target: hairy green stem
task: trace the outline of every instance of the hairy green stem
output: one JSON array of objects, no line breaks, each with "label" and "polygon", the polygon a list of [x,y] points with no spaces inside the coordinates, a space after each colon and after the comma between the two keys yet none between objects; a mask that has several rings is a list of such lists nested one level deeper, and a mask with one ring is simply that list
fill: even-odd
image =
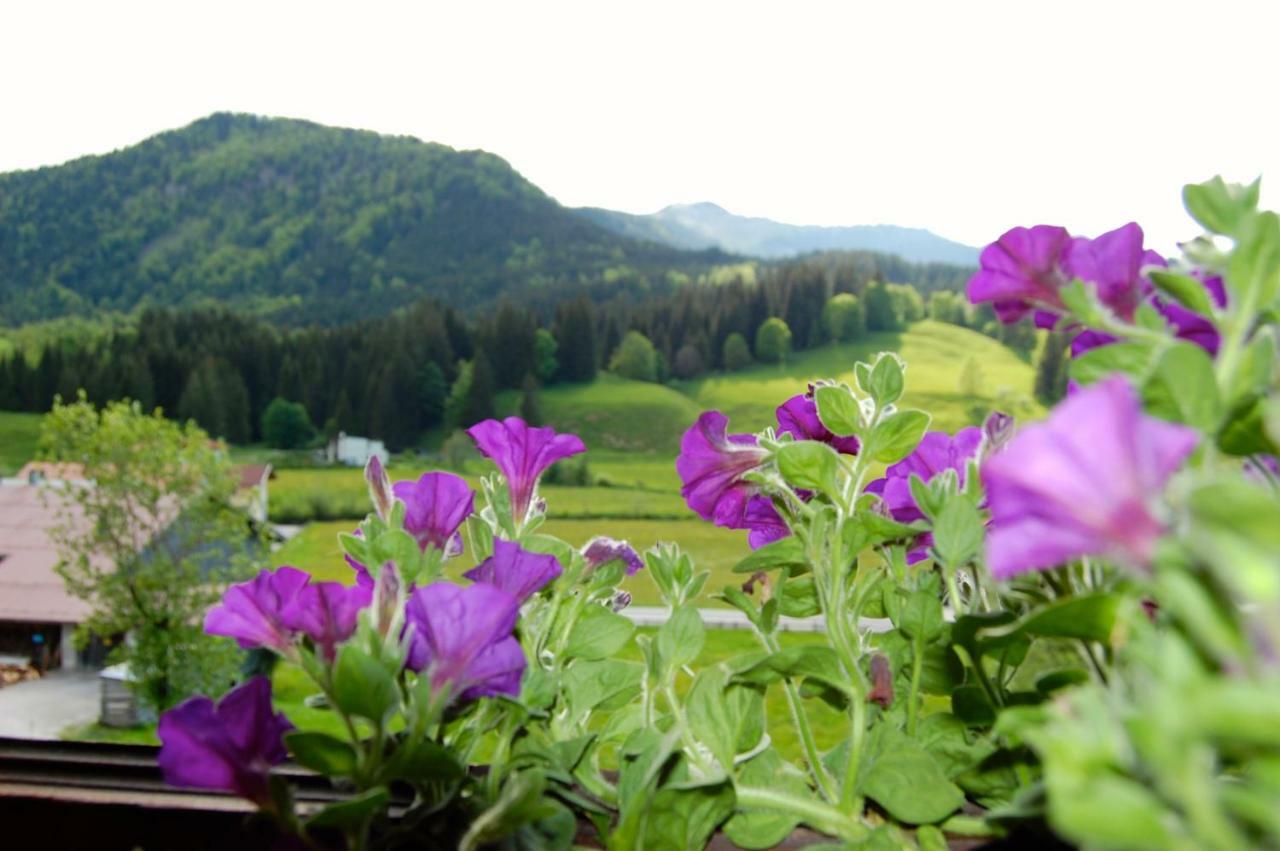
[{"label": "hairy green stem", "polygon": [[[834,802],[839,798],[835,783],[822,760],[808,717],[804,710],[799,694],[794,684],[789,680],[783,680],[782,684],[793,723],[799,735],[809,769],[816,786],[828,802]],[[764,633],[753,626],[753,631],[763,648],[770,653],[780,653],[780,646],[775,638]]]},{"label": "hairy green stem", "polygon": [[866,836],[867,830],[856,817],[828,804],[812,799],[793,795],[770,788],[741,785],[737,785],[736,792],[738,805],[744,809],[759,809],[784,812],[795,816],[812,827],[850,842]]}]

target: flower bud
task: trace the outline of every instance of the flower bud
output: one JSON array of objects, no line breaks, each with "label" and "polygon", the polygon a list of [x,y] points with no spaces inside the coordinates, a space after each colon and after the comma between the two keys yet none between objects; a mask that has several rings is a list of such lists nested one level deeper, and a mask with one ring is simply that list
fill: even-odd
[{"label": "flower bud", "polygon": [[629,606],[632,600],[632,595],[626,591],[619,591],[613,598],[610,604],[612,611],[616,613],[620,612]]},{"label": "flower bud", "polygon": [[378,574],[375,589],[374,609],[375,625],[378,632],[382,637],[386,637],[401,606],[402,585],[394,562],[388,562],[383,565]]},{"label": "flower bud", "polygon": [[370,457],[365,468],[365,477],[373,504],[378,515],[381,519],[386,520],[390,515],[393,501],[391,484],[384,468],[379,458],[375,455]]},{"label": "flower bud", "polygon": [[985,440],[983,455],[988,456],[998,451],[1012,438],[1015,428],[1015,420],[1011,415],[998,411],[993,411],[986,419],[982,427]]}]

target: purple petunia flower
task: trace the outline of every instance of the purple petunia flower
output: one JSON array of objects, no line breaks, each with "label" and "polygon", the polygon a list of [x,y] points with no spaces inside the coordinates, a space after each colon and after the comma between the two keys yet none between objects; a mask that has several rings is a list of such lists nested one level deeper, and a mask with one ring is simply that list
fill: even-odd
[{"label": "purple petunia flower", "polygon": [[1158,254],[1143,248],[1144,235],[1140,226],[1132,222],[1092,239],[1074,238],[1063,257],[1063,267],[1068,278],[1078,278],[1095,286],[1099,300],[1123,320],[1131,321],[1138,305],[1151,286],[1141,275],[1143,266],[1166,264]]},{"label": "purple petunia flower", "polygon": [[287,651],[293,644],[293,630],[282,622],[282,614],[308,583],[310,575],[292,567],[281,567],[273,571],[264,570],[251,581],[230,586],[224,593],[222,602],[207,613],[204,624],[205,633],[235,638],[242,648],[267,647],[280,651]]},{"label": "purple petunia flower", "polygon": [[987,542],[987,562],[995,578],[1005,579],[1023,572],[1051,568],[1085,555],[1108,557],[1139,567],[1146,566],[1165,527],[1150,506],[1167,480],[1195,448],[1197,437],[1195,430],[1144,415],[1133,387],[1122,377],[1116,376],[1080,390],[1056,407],[1046,422],[1024,428],[1001,452],[985,460],[981,473],[991,514],[991,528]]},{"label": "purple petunia flower", "polygon": [[852,455],[857,454],[860,445],[856,437],[837,437],[820,420],[811,389],[808,393],[793,396],[775,410],[780,433],[792,434],[798,440],[813,440],[826,443],[839,452]]},{"label": "purple petunia flower", "polygon": [[744,526],[749,529],[748,544],[754,550],[773,542],[789,536],[792,532],[777,510],[772,500],[767,496],[758,494],[749,499],[744,514]]},{"label": "purple petunia flower", "polygon": [[868,484],[865,490],[869,493],[878,494],[892,517],[899,522],[909,523],[924,517],[910,491],[910,478],[913,473],[926,482],[945,470],[955,470],[963,487],[968,459],[975,457],[983,439],[982,431],[977,427],[967,427],[957,432],[954,437],[942,432],[929,432],[908,457],[888,467],[884,477]]},{"label": "purple petunia flower", "polygon": [[391,486],[394,496],[406,505],[404,527],[417,540],[420,548],[424,550],[431,546],[444,551],[447,558],[462,552],[462,539],[457,530],[474,509],[474,493],[463,479],[450,473],[431,472],[423,474],[417,481],[400,481]]},{"label": "purple petunia flower", "polygon": [[972,303],[991,302],[1000,321],[1011,324],[1035,309],[1050,311],[1054,316],[1064,307],[1058,290],[1069,281],[1061,267],[1062,258],[1073,240],[1066,229],[1058,226],[1040,225],[1029,228],[1016,227],[1003,234],[996,242],[986,247],[980,255],[980,270],[968,281],[967,294]]},{"label": "purple petunia flower", "polygon": [[563,573],[559,562],[553,555],[533,553],[524,549],[515,543],[495,538],[493,542],[494,554],[462,575],[474,582],[487,584],[500,589],[515,597],[521,604]]},{"label": "purple petunia flower", "polygon": [[368,587],[359,585],[352,587],[336,582],[321,582],[305,586],[281,612],[281,621],[286,627],[308,635],[321,650],[326,660],[332,662],[335,658],[337,645],[349,638],[355,630],[359,611],[372,603],[372,590]]},{"label": "purple petunia flower", "polygon": [[583,547],[582,552],[587,564],[588,574],[603,565],[615,560],[622,560],[626,566],[626,575],[631,576],[644,568],[644,561],[629,542],[615,539],[605,536],[598,536],[593,538]]},{"label": "purple petunia flower", "polygon": [[681,494],[691,509],[704,519],[727,528],[744,528],[748,500],[755,492],[755,486],[745,481],[743,476],[763,463],[767,453],[757,446],[755,435],[745,434],[726,435],[728,418],[718,410],[702,413],[693,426],[684,433],[676,463],[676,469],[683,483]]},{"label": "purple petunia flower", "polygon": [[225,695],[216,705],[209,697],[197,696],[162,714],[157,731],[162,744],[157,759],[165,781],[171,785],[233,792],[263,807],[270,805],[269,776],[271,767],[284,761],[288,756],[281,738],[294,727],[283,714],[273,712],[270,681],[265,677],[255,677]]},{"label": "purple petunia flower", "polygon": [[493,585],[478,583],[463,588],[447,582],[436,582],[414,591],[406,607],[406,630],[411,631],[407,667],[428,677],[436,694],[448,692],[448,699],[471,700],[483,696],[518,695],[526,660],[518,640],[512,636],[521,603],[514,596]]},{"label": "purple petunia flower", "polygon": [[504,420],[486,420],[466,430],[483,454],[494,462],[507,481],[513,516],[517,523],[522,523],[529,511],[540,475],[555,462],[586,451],[584,443],[576,435],[556,433],[551,427],[533,428],[517,417],[509,417]]}]

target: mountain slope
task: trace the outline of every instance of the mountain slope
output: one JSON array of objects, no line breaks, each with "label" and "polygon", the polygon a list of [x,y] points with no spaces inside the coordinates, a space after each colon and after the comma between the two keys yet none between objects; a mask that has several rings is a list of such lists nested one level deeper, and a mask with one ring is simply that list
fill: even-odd
[{"label": "mountain slope", "polygon": [[665,280],[669,270],[696,271],[716,261],[716,254],[693,255],[652,243],[639,244],[600,227],[562,207],[495,155],[367,132],[331,128],[303,121],[219,113],[126,149],[42,169],[0,175],[0,324],[102,309],[128,310],[140,304],[230,303],[298,321],[333,321],[382,312],[430,294],[461,307],[482,304],[501,295],[534,293],[549,299],[551,290],[607,280],[644,286]]},{"label": "mountain slope", "polygon": [[581,208],[577,211],[591,221],[629,238],[647,240],[689,250],[719,248],[732,253],[767,258],[787,257],[816,251],[860,250],[897,255],[909,261],[975,265],[979,250],[936,235],[927,230],[886,225],[868,225],[844,227],[800,226],[780,223],[768,219],[737,216],[714,204],[700,203],[688,205],[673,205],[651,215],[636,215],[595,208]]}]

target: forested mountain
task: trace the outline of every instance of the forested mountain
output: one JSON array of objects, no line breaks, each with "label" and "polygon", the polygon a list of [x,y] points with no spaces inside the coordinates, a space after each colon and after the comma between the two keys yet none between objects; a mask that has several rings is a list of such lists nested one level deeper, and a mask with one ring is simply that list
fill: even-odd
[{"label": "forested mountain", "polygon": [[692,250],[718,248],[732,253],[764,258],[788,257],[816,251],[858,250],[897,255],[909,261],[977,265],[978,249],[945,239],[927,230],[886,225],[865,225],[845,227],[800,226],[780,223],[768,219],[736,216],[711,202],[685,205],[671,205],[652,215],[636,215],[595,208],[582,208],[577,211],[588,219],[624,236]]},{"label": "forested mountain", "polygon": [[332,322],[379,314],[428,296],[463,308],[488,303],[500,294],[547,306],[584,287],[606,285],[613,291],[653,292],[723,261],[721,252],[692,253],[624,238],[559,205],[495,155],[362,131],[331,128],[303,121],[217,114],[111,154],[81,158],[62,165],[0,175],[0,325],[101,310],[129,311],[141,305],[225,304],[288,322]]}]

